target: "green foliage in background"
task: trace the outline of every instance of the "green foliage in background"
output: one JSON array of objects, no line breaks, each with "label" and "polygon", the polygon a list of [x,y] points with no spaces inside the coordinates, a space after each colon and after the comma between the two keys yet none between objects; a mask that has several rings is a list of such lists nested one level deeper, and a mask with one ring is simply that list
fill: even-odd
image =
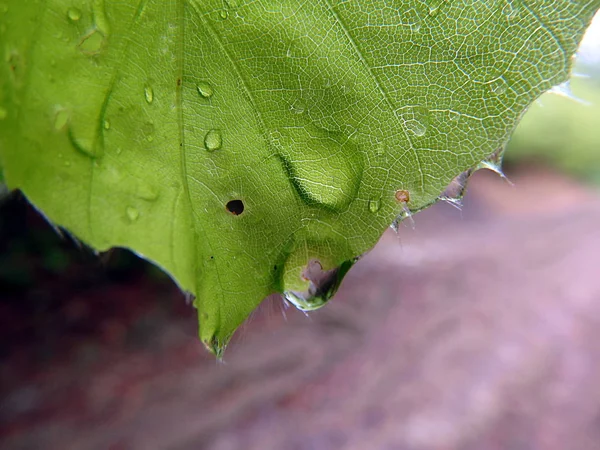
[{"label": "green foliage in background", "polygon": [[506,160],[510,162],[529,161],[543,162],[579,178],[600,184],[600,77],[596,78],[573,78],[570,83],[573,97],[551,93],[546,94],[540,98],[539,102],[534,103],[518,126],[507,147]]},{"label": "green foliage in background", "polygon": [[600,0],[579,1],[457,0],[404,1],[278,0],[133,1],[9,0],[0,6],[0,156],[8,185],[22,190],[50,219],[100,251],[116,246],[128,247],[166,269],[183,289],[195,295],[202,341],[219,355],[234,331],[265,296],[279,291],[304,310],[316,308],[329,299],[354,261],[373,246],[386,227],[399,216],[422,209],[436,201],[453,178],[501,150],[524,110],[538,95],[567,79],[573,53]]}]

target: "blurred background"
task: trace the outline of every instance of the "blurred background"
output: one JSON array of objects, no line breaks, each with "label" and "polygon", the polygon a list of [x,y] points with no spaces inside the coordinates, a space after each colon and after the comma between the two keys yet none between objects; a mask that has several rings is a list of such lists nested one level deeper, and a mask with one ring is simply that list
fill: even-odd
[{"label": "blurred background", "polygon": [[305,316],[275,298],[267,300],[236,335],[222,362],[216,362],[196,339],[196,313],[171,281],[157,269],[122,249],[99,256],[51,228],[19,193],[5,197],[0,206],[0,449],[313,449],[600,450],[600,21],[598,17],[581,47],[571,85],[544,96],[528,111],[509,146],[504,167],[512,185],[490,171],[475,173],[461,210],[443,203],[415,216],[415,228],[403,225],[397,234],[387,231],[378,246],[351,270],[337,296],[323,309]]}]

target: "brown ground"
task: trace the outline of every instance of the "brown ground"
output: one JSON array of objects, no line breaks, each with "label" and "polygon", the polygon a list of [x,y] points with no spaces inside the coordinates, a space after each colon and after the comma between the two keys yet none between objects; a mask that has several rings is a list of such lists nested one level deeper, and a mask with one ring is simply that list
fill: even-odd
[{"label": "brown ground", "polygon": [[[142,278],[74,292],[51,286],[49,297],[63,296],[52,323],[32,318],[37,339],[25,342],[14,329],[10,345],[5,346],[0,371],[0,447],[14,449],[268,449],[529,450],[600,450],[600,195],[549,172],[530,170],[512,175],[513,188],[490,173],[477,173],[462,213],[444,204],[415,216],[416,228],[402,227],[399,237],[388,231],[375,249],[352,269],[336,298],[325,308],[306,317],[274,300],[266,303],[241,332],[226,354],[226,363],[216,363],[195,340],[195,316],[176,289],[164,282],[150,284]],[[5,311],[3,329],[11,326]]]}]

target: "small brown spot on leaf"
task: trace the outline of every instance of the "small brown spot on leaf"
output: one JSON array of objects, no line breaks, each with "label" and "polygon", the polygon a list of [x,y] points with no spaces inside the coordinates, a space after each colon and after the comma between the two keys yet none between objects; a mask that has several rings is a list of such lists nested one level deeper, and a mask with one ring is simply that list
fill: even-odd
[{"label": "small brown spot on leaf", "polygon": [[396,200],[401,203],[406,203],[410,202],[410,195],[408,191],[406,190],[400,190],[396,191],[395,196]]}]

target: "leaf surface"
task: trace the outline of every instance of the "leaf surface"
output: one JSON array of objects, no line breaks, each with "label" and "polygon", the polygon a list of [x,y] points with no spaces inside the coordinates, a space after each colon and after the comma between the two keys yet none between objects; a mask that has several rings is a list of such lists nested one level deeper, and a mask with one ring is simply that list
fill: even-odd
[{"label": "leaf surface", "polygon": [[9,0],[0,9],[0,158],[8,186],[20,189],[53,221],[100,251],[116,246],[128,247],[164,268],[184,290],[195,294],[202,340],[213,352],[220,353],[234,331],[266,295],[281,292],[303,309],[314,309],[329,299],[356,258],[372,247],[388,225],[399,215],[417,211],[435,202],[453,178],[503,148],[519,117],[537,96],[568,78],[572,55],[600,0],[400,1],[282,0],[126,1]]}]

